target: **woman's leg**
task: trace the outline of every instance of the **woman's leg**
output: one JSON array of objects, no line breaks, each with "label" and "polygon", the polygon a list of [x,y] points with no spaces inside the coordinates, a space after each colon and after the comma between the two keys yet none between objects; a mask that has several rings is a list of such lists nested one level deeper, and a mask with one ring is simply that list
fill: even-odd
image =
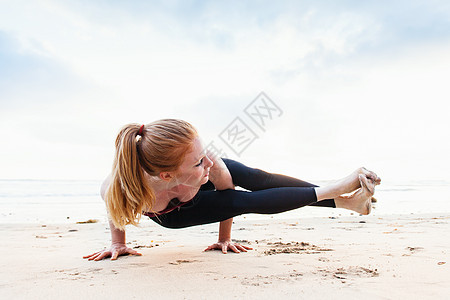
[{"label": "woman's leg", "polygon": [[[237,161],[223,157],[222,159],[230,172],[234,184],[248,190],[253,191],[263,190],[271,188],[282,187],[318,187],[318,186],[305,181],[284,175],[273,173],[269,173],[260,169],[248,167]],[[307,205],[327,207],[336,207],[334,199],[327,199],[322,201],[314,202]]]},{"label": "woman's leg", "polygon": [[280,187],[276,188],[270,188],[253,192],[234,190],[230,189],[218,191],[208,190],[200,190],[191,202],[171,212],[155,217],[149,217],[155,222],[165,227],[172,228],[181,228],[210,223],[218,222],[243,214],[249,213],[270,214],[280,213],[308,205],[317,201],[316,193],[314,187]]},{"label": "woman's leg", "polygon": [[[214,187],[210,181],[203,185],[200,190],[191,202],[173,211],[151,219],[163,226],[170,228],[180,228],[222,221],[238,215],[249,213],[274,214],[334,199],[339,199],[339,207],[350,209],[363,214],[368,214],[370,210],[370,199],[373,192],[374,182],[369,182],[366,176],[362,174],[368,170],[359,169],[348,176],[326,187],[318,187],[309,183],[284,175],[268,173],[258,169],[249,168],[235,161],[225,159],[235,184],[251,191],[240,191],[229,189],[221,191],[213,191]],[[343,200],[338,196],[350,192],[359,189],[350,198]],[[360,183],[364,182],[365,188],[360,188]],[[282,186],[278,185],[298,185],[296,186]]]},{"label": "woman's leg", "polygon": [[[298,187],[315,187],[317,197],[319,201],[309,204],[314,206],[333,207],[343,208],[352,210],[356,212],[366,214],[367,212],[367,204],[365,200],[368,194],[365,190],[361,188],[361,181],[367,182],[366,186],[372,185],[370,193],[373,194],[374,185],[380,184],[381,180],[375,173],[364,168],[359,168],[348,176],[327,186],[322,187],[291,177],[279,174],[269,173],[259,169],[248,167],[239,162],[226,158],[222,158],[230,172],[234,183],[248,190],[255,191],[268,188],[293,186]],[[341,197],[341,195],[358,190],[350,197]]]}]

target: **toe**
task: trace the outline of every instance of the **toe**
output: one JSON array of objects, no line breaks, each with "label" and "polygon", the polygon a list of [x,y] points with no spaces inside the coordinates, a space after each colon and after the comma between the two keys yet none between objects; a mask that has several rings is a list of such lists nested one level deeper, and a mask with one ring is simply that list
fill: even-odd
[{"label": "toe", "polygon": [[373,181],[369,180],[368,179],[367,177],[360,173],[359,178],[362,188],[371,194],[369,195],[373,195],[374,193],[374,185]]},{"label": "toe", "polygon": [[369,170],[364,167],[359,168],[361,169],[361,173],[365,175],[366,175],[366,177],[370,178],[372,181],[377,182],[381,180],[377,175],[375,172]]}]

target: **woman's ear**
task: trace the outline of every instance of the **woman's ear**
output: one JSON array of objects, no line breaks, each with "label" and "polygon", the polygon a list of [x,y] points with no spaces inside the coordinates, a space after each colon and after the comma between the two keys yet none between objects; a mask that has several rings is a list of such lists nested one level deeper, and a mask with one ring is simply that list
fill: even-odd
[{"label": "woman's ear", "polygon": [[173,178],[173,176],[171,172],[160,172],[160,175],[159,176],[162,180],[169,181]]}]

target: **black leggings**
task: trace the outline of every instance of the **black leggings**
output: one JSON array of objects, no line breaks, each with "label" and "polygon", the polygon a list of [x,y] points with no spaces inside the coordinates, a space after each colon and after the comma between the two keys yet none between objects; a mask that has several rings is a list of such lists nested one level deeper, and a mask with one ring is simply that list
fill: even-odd
[{"label": "black leggings", "polygon": [[198,225],[222,221],[239,215],[248,213],[271,214],[279,213],[309,205],[328,207],[336,207],[333,199],[329,199],[318,202],[314,188],[316,185],[291,177],[279,174],[269,173],[259,169],[248,167],[239,162],[226,158],[222,158],[230,172],[234,184],[249,191],[229,189],[217,191],[210,181],[201,186],[199,191],[193,199],[188,203],[168,213],[150,218],[157,223],[168,228],[181,228]]}]

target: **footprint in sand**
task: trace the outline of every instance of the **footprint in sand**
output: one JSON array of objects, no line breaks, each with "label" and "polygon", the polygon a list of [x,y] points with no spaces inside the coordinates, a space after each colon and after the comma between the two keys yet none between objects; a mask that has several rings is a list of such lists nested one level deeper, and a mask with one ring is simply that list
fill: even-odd
[{"label": "footprint in sand", "polygon": [[89,272],[95,273],[99,272],[103,270],[102,268],[90,268],[86,271]]},{"label": "footprint in sand", "polygon": [[[71,268],[73,269],[66,269],[56,270],[53,272],[58,272],[65,276],[57,279],[66,280],[88,280],[89,278],[93,278],[92,274],[101,272],[104,269],[100,268],[91,268],[84,270],[83,271],[76,268]],[[115,272],[114,269],[113,272]]]},{"label": "footprint in sand", "polygon": [[262,253],[266,255],[271,255],[285,253],[289,254],[293,253],[300,254],[304,253],[305,254],[315,254],[327,251],[333,251],[333,249],[325,248],[320,247],[315,245],[303,242],[291,242],[287,243],[279,242],[274,242],[272,243],[270,242],[266,244],[270,247]]},{"label": "footprint in sand", "polygon": [[410,251],[406,254],[401,255],[404,256],[410,256],[415,253],[419,251],[421,251],[425,248],[421,247],[406,247],[405,249]]},{"label": "footprint in sand", "polygon": [[253,286],[257,286],[271,284],[275,283],[278,281],[290,281],[299,280],[303,277],[303,273],[298,272],[294,269],[292,272],[281,274],[264,276],[260,275],[257,275],[253,277],[244,277],[242,281],[241,279],[241,283],[242,285]]},{"label": "footprint in sand", "polygon": [[67,280],[83,280],[87,279],[88,274],[81,273],[81,272],[77,270],[78,271],[67,272],[69,271],[65,271],[61,272],[66,276],[58,279]]},{"label": "footprint in sand", "polygon": [[372,269],[364,267],[358,266],[350,266],[348,267],[343,267],[335,269],[320,269],[318,270],[322,277],[329,278],[329,277],[333,278],[340,279],[343,284],[348,280],[359,278],[367,278],[380,276],[379,275],[378,269]]},{"label": "footprint in sand", "polygon": [[175,265],[179,265],[185,263],[190,263],[198,261],[196,260],[191,260],[179,259],[174,262],[169,262],[169,264]]}]

